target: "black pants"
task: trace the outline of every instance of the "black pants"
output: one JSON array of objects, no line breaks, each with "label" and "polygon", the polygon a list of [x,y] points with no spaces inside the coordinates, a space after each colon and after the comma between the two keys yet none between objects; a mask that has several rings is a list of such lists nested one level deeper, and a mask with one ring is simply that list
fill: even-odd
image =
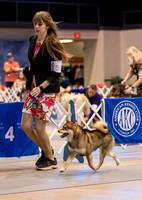
[{"label": "black pants", "polygon": [[14,82],[5,82],[5,86],[11,88]]}]

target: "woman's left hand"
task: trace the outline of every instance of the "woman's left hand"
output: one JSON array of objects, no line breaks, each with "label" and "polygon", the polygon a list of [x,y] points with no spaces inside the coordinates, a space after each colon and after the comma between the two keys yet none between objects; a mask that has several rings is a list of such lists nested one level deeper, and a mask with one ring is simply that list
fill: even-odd
[{"label": "woman's left hand", "polygon": [[132,87],[127,88],[129,89],[124,90],[125,95],[126,94],[130,94],[132,90]]},{"label": "woman's left hand", "polygon": [[88,121],[88,117],[85,117],[83,118],[86,123]]},{"label": "woman's left hand", "polygon": [[39,87],[34,87],[36,88],[33,88],[30,94],[35,97],[37,97],[40,93],[41,91]]}]

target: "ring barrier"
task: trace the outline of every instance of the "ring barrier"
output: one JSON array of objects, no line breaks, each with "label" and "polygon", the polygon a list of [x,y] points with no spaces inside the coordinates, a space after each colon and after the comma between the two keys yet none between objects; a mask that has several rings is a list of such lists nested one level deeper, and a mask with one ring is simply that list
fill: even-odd
[{"label": "ring barrier", "polygon": [[[113,86],[112,86],[109,88],[108,89],[105,85],[103,88],[98,88],[98,91],[102,96],[103,97],[101,102],[99,106],[98,105],[97,109],[94,109],[88,100],[84,101],[84,102],[76,112],[77,118],[78,120],[79,118],[79,124],[81,120],[82,124],[83,122],[84,127],[90,130],[92,130],[92,126],[91,123],[93,120],[95,116],[101,120],[103,120],[107,122],[108,122],[105,117],[104,98],[105,100],[106,98],[109,102],[109,99],[113,99],[114,102],[117,99],[115,98],[108,98],[106,97],[110,94],[109,93]],[[80,115],[80,111],[86,103],[90,106],[90,110],[91,108],[94,112],[94,113],[88,121],[89,122],[85,122],[83,118],[83,115]],[[119,140],[123,143],[120,143],[116,142],[124,149],[126,149],[127,145],[130,143],[129,140],[128,141],[124,140],[126,142],[123,142],[123,140]],[[131,143],[138,144],[141,148],[142,146],[141,140],[142,141],[139,137],[138,139],[133,141],[132,139],[131,142]],[[113,127],[111,127],[112,132],[113,136],[116,138],[116,136],[117,135],[113,134],[114,130],[113,132]],[[102,116],[100,116],[98,112],[101,108],[101,112]],[[112,120],[112,116],[109,116],[110,120],[111,122]],[[120,103],[122,99],[123,98],[119,98]],[[129,98],[132,100],[134,100],[134,98]],[[110,122],[108,123],[109,125],[110,127]],[[140,119],[141,118],[137,119],[140,120]],[[140,129],[139,131],[141,131]]]},{"label": "ring barrier", "polygon": [[[102,118],[99,113],[99,112],[102,107],[102,103],[96,108],[98,109],[94,109],[93,107],[88,100],[85,100],[83,103],[78,109],[75,113],[71,113],[70,105],[69,103],[68,112],[64,109],[62,105],[57,101],[56,105],[57,109],[55,109],[55,110],[59,109],[62,114],[63,111],[63,116],[61,120],[58,125],[60,128],[65,123],[66,119],[70,119],[71,121],[71,116],[74,114],[77,120],[80,124],[82,122],[87,129],[92,130],[90,126],[89,126],[90,124],[93,120],[96,115],[98,118],[98,119],[102,120]],[[81,112],[82,108],[86,105],[84,104],[88,104],[90,107],[94,112],[90,119],[89,119],[87,123],[84,121],[83,117],[83,113]],[[67,151],[67,149],[64,149],[65,148],[66,148],[67,141],[64,142],[59,149],[59,150],[56,149],[54,145],[53,147],[52,140],[55,138],[53,138],[55,135],[57,131],[57,128],[55,128],[52,133],[50,137],[51,142],[52,146],[57,154],[59,155],[60,154],[62,150]],[[103,88],[99,90],[104,97],[107,96],[110,91],[110,89],[105,86]],[[75,110],[76,110],[76,106],[74,105],[75,106]],[[66,157],[65,155],[64,157]],[[80,160],[79,158],[78,160]]]},{"label": "ring barrier", "polygon": [[[69,104],[68,110],[70,114],[71,112],[70,119],[68,119],[72,122],[75,122],[77,120],[76,115],[76,108],[73,100],[71,100],[70,99]],[[64,147],[63,160],[66,161],[68,157],[69,154],[68,145],[67,143]],[[84,157],[78,154],[74,157],[81,163],[84,163]]]},{"label": "ring barrier", "polygon": [[[8,102],[6,103],[1,103],[0,106],[0,114],[1,112],[0,119],[0,157],[19,157],[33,155],[39,154],[39,150],[38,146],[29,139],[21,128],[21,120],[22,114],[23,102]],[[66,121],[66,120],[71,114],[66,111],[58,101],[55,106],[56,112],[57,112],[61,115],[60,120],[58,123],[58,127],[62,127],[62,126]],[[56,154],[60,154],[64,147],[67,143],[68,142],[63,139],[61,139],[62,143],[59,147],[59,149],[58,149],[52,144],[55,137],[55,139],[57,138],[59,142],[60,134],[56,135],[57,129],[58,128],[54,128],[54,129],[50,136],[52,147],[55,151]],[[52,119],[55,124],[54,116],[53,115]],[[51,126],[54,127],[54,125]],[[48,129],[48,124],[47,127]]]},{"label": "ring barrier", "polygon": [[11,102],[20,102],[21,101],[20,96],[21,95],[17,95],[21,93],[21,90],[18,88],[10,88],[6,87],[3,92],[2,88],[1,90],[0,88],[0,102],[6,102],[4,103]]},{"label": "ring barrier", "polygon": [[[66,121],[66,119],[68,119],[70,115],[70,113],[66,111],[62,105],[57,101],[55,105],[55,109],[58,117],[58,113],[60,117],[61,116],[59,119],[60,119],[58,123],[58,124],[55,122],[53,118],[52,119],[57,125],[57,126],[61,128]],[[58,130],[57,127],[55,127],[49,138],[50,138],[52,147],[57,155],[59,155],[63,149],[64,147],[67,143],[67,141],[63,139],[63,141],[60,147],[59,148],[59,149],[56,148],[52,141],[53,141],[54,137],[56,134]]]},{"label": "ring barrier", "polygon": [[123,149],[126,149],[127,145],[130,144],[139,144],[140,147],[142,147],[142,129],[141,131],[142,122],[141,117],[142,119],[142,106],[141,108],[142,97],[135,97],[131,98],[104,98],[102,101],[103,118],[109,125],[110,130],[111,128],[111,132],[115,139],[115,143],[121,145]]},{"label": "ring barrier", "polygon": [[[99,119],[101,120],[105,120],[105,111],[104,104],[103,100],[106,99],[112,99],[110,98],[106,98],[108,95],[112,87],[108,88],[105,86],[102,88],[98,88],[98,92],[102,95],[103,99],[102,102],[100,104],[96,109],[94,109],[88,100],[85,100],[78,110],[75,112],[76,116],[76,119],[80,122],[78,123],[83,123],[84,127],[90,130],[92,130],[92,125],[91,125],[95,116]],[[57,101],[55,105],[53,114],[58,116],[56,120],[53,116],[52,119],[55,123],[58,123],[58,127],[62,127],[63,125],[66,121],[66,119],[69,119],[70,120],[72,114],[70,111],[70,104],[67,112],[64,107]],[[4,102],[17,102],[22,103],[20,102],[20,98],[18,95],[20,91],[19,89],[9,88],[5,88],[5,90],[4,91],[0,89],[0,98],[2,97],[4,100]],[[67,144],[67,141],[61,138],[60,145],[58,145],[58,149],[54,143],[55,140],[60,138],[60,136],[56,134],[58,130],[57,130],[56,126],[51,133],[49,137],[51,141],[51,144],[57,155],[59,155]],[[85,104],[88,104],[90,107],[94,112],[90,119],[89,118],[88,122],[85,122],[83,118],[83,114],[81,111]],[[125,150],[128,144],[126,143],[120,143],[121,147]],[[142,145],[141,141],[140,142],[136,142],[141,148],[142,146]],[[101,109],[101,117],[99,113],[99,112]]]},{"label": "ring barrier", "polygon": [[98,93],[100,93],[101,94],[103,98],[107,98],[108,94],[109,96],[110,90],[114,87],[112,86],[114,85],[110,86],[110,88],[109,88],[105,86],[101,88],[97,87]]},{"label": "ring barrier", "polygon": [[22,112],[23,102],[10,102],[8,103],[1,103],[0,106],[0,157],[17,157],[26,156],[35,155],[39,154],[39,149],[37,145],[29,139],[21,128],[21,120]]}]

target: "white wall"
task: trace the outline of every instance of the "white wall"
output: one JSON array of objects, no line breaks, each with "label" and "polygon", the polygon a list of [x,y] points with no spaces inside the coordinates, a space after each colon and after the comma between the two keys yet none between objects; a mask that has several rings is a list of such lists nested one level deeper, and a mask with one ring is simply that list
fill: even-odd
[{"label": "white wall", "polygon": [[[135,30],[122,30],[118,31],[110,30],[99,30],[101,31],[93,30],[59,30],[59,38],[70,38],[76,41],[80,41],[79,43],[75,43],[68,45],[64,45],[68,50],[76,56],[79,57],[84,54],[84,68],[85,86],[97,82],[103,82],[105,78],[110,78],[115,76],[119,76],[124,78],[129,69],[129,62],[126,54],[126,50],[131,46],[135,46],[142,51],[142,29],[137,29]],[[0,39],[11,40],[26,40],[34,33],[33,29],[21,29],[13,28],[15,29],[7,28],[0,28]],[[76,32],[80,32],[82,38],[78,39],[75,39],[74,34]],[[131,83],[136,79],[134,78],[127,83]],[[84,40],[84,45],[83,43]]]},{"label": "white wall", "polygon": [[65,43],[64,46],[66,51],[75,57],[84,57],[84,42],[83,41],[79,41],[77,42],[69,43]]},{"label": "white wall", "polygon": [[[96,40],[88,40],[84,41],[84,85],[87,86],[95,81],[94,79],[93,81],[91,76],[93,73],[93,69],[95,69],[96,68],[94,64],[96,52]],[[94,78],[95,80],[95,77]]]},{"label": "white wall", "polygon": [[85,86],[87,86],[90,84],[94,84],[97,82],[102,82],[104,79],[104,58],[103,60],[104,55],[103,46],[104,42],[103,37],[103,33],[101,30],[98,35],[98,39],[96,40],[85,40],[84,45],[84,70]]},{"label": "white wall", "polygon": [[30,36],[34,34],[34,33],[33,29],[28,29],[22,28],[24,29],[12,28],[0,28],[0,40],[28,40]]},{"label": "white wall", "polygon": [[118,31],[99,31],[97,40],[87,40],[83,43],[85,43],[84,48],[85,49],[84,56],[85,76],[85,86],[93,83],[100,82],[104,82],[104,79],[109,79],[116,76],[120,76],[120,32]]},{"label": "white wall", "polygon": [[98,36],[98,31],[96,30],[80,30],[76,29],[70,30],[63,30],[59,29],[58,32],[59,38],[69,39],[69,38],[77,40],[80,40],[75,38],[75,33],[78,32],[80,33],[80,39],[96,39]]},{"label": "white wall", "polygon": [[104,31],[104,78],[110,79],[111,77],[120,76],[120,31]]},{"label": "white wall", "polygon": [[[27,39],[32,35],[34,34],[34,29],[16,28],[0,28],[0,39],[17,40],[23,40]],[[76,40],[85,39],[96,39],[98,35],[98,31],[94,30],[74,30],[76,29],[72,30],[66,30],[60,29],[59,28],[58,33],[59,38],[70,39],[68,38]],[[81,36],[80,39],[76,39],[75,37],[75,33],[78,32],[79,32]]]},{"label": "white wall", "polygon": [[[125,30],[119,31],[109,30],[104,30],[98,31],[98,36],[94,43],[92,40],[88,41],[90,40],[85,41],[84,63],[85,69],[85,85],[88,85],[95,82],[102,82],[107,78],[111,78],[116,76],[120,76],[121,78],[125,77],[129,69],[129,62],[128,58],[126,54],[127,49],[131,46],[135,46],[136,47],[142,51],[142,29],[138,29],[134,30]],[[132,84],[136,79],[136,75],[128,81],[128,84]]]}]

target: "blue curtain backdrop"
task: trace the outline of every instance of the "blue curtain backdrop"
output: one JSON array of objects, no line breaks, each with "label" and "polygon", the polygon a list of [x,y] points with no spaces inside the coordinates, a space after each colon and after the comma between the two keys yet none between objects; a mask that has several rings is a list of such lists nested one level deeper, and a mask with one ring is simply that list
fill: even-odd
[{"label": "blue curtain backdrop", "polygon": [[115,138],[115,142],[119,144],[136,143],[142,143],[142,98],[140,97],[136,98],[112,98],[104,99],[105,111],[105,121],[107,122],[112,134]]},{"label": "blue curtain backdrop", "polygon": [[4,74],[3,65],[6,60],[7,62],[7,55],[10,51],[14,56],[14,60],[18,62],[19,62],[20,66],[21,68],[22,66],[22,68],[27,66],[28,64],[29,66],[28,55],[27,56],[29,41],[27,40],[0,40],[0,73],[2,84],[4,84]]}]

